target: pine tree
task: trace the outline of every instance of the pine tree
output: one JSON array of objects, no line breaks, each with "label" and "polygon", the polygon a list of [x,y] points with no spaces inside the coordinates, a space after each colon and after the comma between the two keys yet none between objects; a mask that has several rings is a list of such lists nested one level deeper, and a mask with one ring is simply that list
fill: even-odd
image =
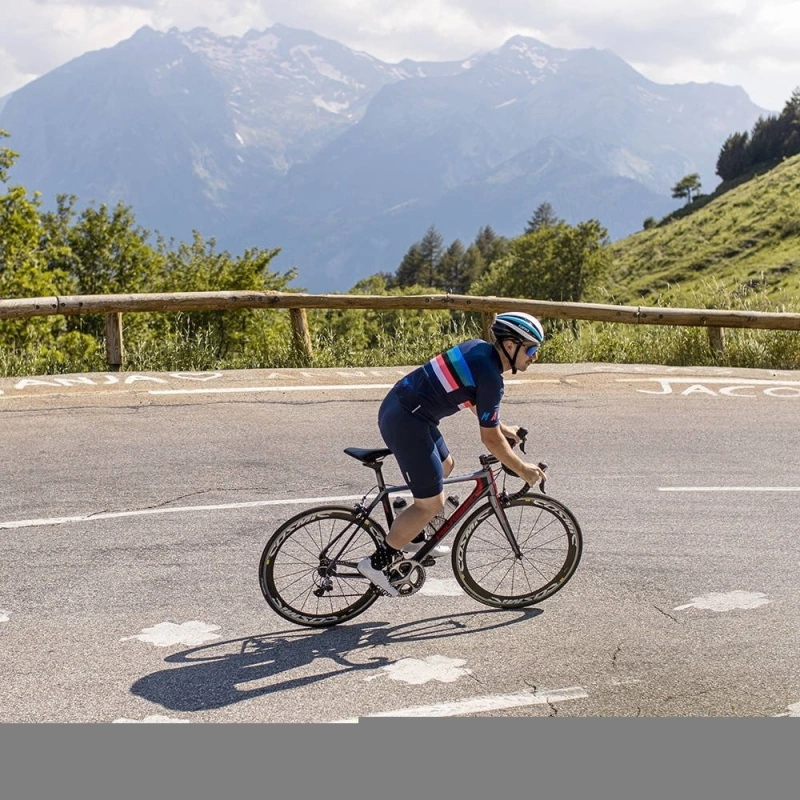
[{"label": "pine tree", "polygon": [[745,173],[749,167],[749,156],[748,152],[749,136],[747,132],[733,134],[727,138],[719,154],[716,166],[716,174],[724,181],[731,180]]},{"label": "pine tree", "polygon": [[439,285],[440,263],[444,249],[444,240],[435,227],[432,224],[419,244],[419,249],[421,260],[420,272],[418,278],[418,284],[425,286],[434,286]]},{"label": "pine tree", "polygon": [[439,277],[440,281],[437,285],[446,291],[459,294],[463,293],[464,277],[463,278],[465,250],[460,240],[456,239],[447,249],[441,258],[439,265]]},{"label": "pine tree", "polygon": [[553,208],[549,202],[543,202],[536,208],[532,217],[527,223],[524,233],[526,234],[533,233],[545,227],[552,227],[556,225],[561,221],[555,215]]},{"label": "pine tree", "polygon": [[503,237],[499,237],[494,231],[491,226],[488,225],[481,228],[478,233],[474,243],[480,252],[484,260],[486,266],[488,266],[504,254],[507,248],[508,243]]},{"label": "pine tree", "polygon": [[473,283],[480,278],[486,270],[487,265],[481,252],[476,244],[471,244],[464,254],[462,273],[462,281],[459,287],[458,293],[465,294],[469,292]]},{"label": "pine tree", "polygon": [[420,278],[424,265],[419,242],[416,242],[409,248],[395,274],[395,282],[398,287],[404,288],[416,285],[420,282]]}]

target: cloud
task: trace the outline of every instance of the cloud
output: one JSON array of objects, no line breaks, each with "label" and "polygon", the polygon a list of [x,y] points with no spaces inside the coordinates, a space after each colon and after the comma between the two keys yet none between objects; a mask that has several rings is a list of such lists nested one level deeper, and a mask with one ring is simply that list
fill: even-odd
[{"label": "cloud", "polygon": [[277,22],[312,31],[385,60],[459,60],[499,46],[514,34],[530,35],[558,48],[593,47],[612,50],[655,82],[713,81],[743,85],[755,102],[774,110],[780,109],[800,80],[800,1],[791,0],[595,0],[591,4],[581,0],[444,0],[302,0],[172,0],[12,0],[4,10],[4,23],[0,32],[0,96],[88,50],[112,46],[146,24],[157,29],[207,27],[222,35],[241,35],[249,29],[261,30]]}]

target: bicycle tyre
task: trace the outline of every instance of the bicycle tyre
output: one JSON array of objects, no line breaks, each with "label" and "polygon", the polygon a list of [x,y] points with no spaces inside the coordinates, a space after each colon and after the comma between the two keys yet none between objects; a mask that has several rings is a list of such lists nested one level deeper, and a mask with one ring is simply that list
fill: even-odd
[{"label": "bicycle tyre", "polygon": [[562,588],[573,575],[579,563],[582,551],[582,532],[574,515],[560,502],[541,494],[530,493],[511,500],[505,511],[523,554],[522,560],[516,559],[491,505],[487,503],[471,515],[460,528],[453,543],[452,564],[457,581],[469,596],[486,605],[497,608],[520,608],[536,604],[550,597]]},{"label": "bicycle tyre", "polygon": [[[259,580],[262,593],[268,604],[278,615],[296,624],[316,628],[332,626],[352,619],[370,607],[380,594],[371,583],[356,571],[355,566],[362,557],[372,554],[385,535],[381,527],[370,518],[358,519],[353,508],[334,506],[320,506],[299,513],[282,524],[268,541],[262,553],[259,565]],[[328,543],[350,523],[354,526],[355,537],[342,558],[337,560],[330,575],[330,588],[324,592],[321,571],[323,564],[321,552]]]}]

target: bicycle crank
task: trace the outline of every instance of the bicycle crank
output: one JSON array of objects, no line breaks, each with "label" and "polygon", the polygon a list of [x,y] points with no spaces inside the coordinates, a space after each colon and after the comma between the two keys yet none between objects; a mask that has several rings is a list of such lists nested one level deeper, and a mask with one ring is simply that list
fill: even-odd
[{"label": "bicycle crank", "polygon": [[393,564],[388,572],[390,582],[398,591],[400,596],[406,597],[414,594],[419,591],[426,579],[426,572],[424,568],[421,564],[405,559],[401,559]]}]

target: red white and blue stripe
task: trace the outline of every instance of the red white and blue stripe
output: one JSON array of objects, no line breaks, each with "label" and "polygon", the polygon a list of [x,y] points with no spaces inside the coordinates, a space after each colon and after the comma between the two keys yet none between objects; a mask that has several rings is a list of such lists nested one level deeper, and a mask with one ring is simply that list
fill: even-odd
[{"label": "red white and blue stripe", "polygon": [[[475,386],[475,382],[468,365],[459,347],[456,346],[430,360],[427,365],[446,393],[452,392],[465,388]],[[460,408],[466,408],[474,405],[471,401],[467,401],[459,405]]]}]

